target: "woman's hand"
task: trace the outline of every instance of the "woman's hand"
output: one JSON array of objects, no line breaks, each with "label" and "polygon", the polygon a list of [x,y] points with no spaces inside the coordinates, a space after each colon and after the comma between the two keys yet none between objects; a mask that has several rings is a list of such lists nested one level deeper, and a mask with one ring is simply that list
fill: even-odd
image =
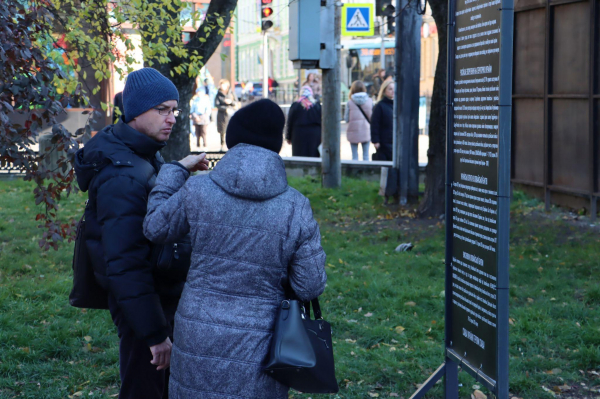
[{"label": "woman's hand", "polygon": [[183,159],[178,162],[185,167],[188,171],[193,172],[197,171],[208,170],[209,164],[208,160],[206,159],[206,155],[207,154],[203,153],[198,155],[188,155]]}]

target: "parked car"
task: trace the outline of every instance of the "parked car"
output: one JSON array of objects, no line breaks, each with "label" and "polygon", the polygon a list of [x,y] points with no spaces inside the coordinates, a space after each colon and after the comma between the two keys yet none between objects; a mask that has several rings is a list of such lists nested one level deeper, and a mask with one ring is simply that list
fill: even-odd
[{"label": "parked car", "polygon": [[242,97],[243,91],[242,84],[240,83],[235,83],[234,88],[234,93],[237,99],[241,99]]},{"label": "parked car", "polygon": [[263,93],[263,86],[262,82],[260,83],[253,83],[253,89],[251,93],[252,96],[257,97],[262,97]]}]

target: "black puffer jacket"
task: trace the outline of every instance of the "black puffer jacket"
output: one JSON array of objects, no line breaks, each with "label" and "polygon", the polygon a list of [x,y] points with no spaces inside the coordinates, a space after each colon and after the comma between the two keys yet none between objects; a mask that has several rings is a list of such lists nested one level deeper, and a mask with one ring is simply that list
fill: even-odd
[{"label": "black puffer jacket", "polygon": [[388,160],[392,160],[393,144],[393,101],[385,96],[384,98],[377,103],[373,109],[371,119],[371,143],[380,143],[380,149],[377,151],[384,154]]},{"label": "black puffer jacket", "polygon": [[98,282],[113,295],[131,327],[139,338],[144,339],[150,347],[165,340],[168,335],[167,323],[160,302],[178,300],[185,280],[170,279],[166,276],[156,276],[150,260],[152,252],[161,249],[148,242],[143,233],[143,221],[146,214],[148,195],[154,186],[156,177],[164,161],[158,152],[164,145],[137,131],[121,121],[115,125],[107,126],[77,152],[75,167],[78,183],[82,191],[88,191],[89,202],[85,212],[86,220],[86,242]]}]

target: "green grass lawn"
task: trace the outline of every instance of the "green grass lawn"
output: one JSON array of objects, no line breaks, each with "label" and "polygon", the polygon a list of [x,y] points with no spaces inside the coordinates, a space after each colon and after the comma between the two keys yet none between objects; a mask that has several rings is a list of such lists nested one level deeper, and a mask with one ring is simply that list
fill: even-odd
[{"label": "green grass lawn", "polygon": [[[382,205],[382,198],[376,195],[377,184],[345,178],[342,190],[323,190],[315,178],[291,179],[290,183],[309,197],[320,225],[327,256],[328,286],[322,298],[323,315],[333,325],[337,374],[340,386],[339,398],[407,397],[443,362],[444,306],[444,225],[438,220],[414,220],[410,212]],[[67,298],[70,291],[72,244],[65,245],[58,251],[40,252],[37,243],[40,233],[34,220],[35,212],[31,185],[18,181],[2,181],[0,190],[0,398],[112,397],[118,392],[118,356],[116,332],[107,311],[83,310],[70,307]],[[511,392],[520,398],[600,398],[600,237],[599,230],[562,216],[556,210],[549,215],[544,213],[542,204],[517,193],[511,208],[511,349]],[[63,216],[79,217],[86,197],[80,193],[64,201]],[[461,398],[469,398],[478,385],[469,375],[461,372]],[[394,248],[401,242],[411,242],[416,246],[411,253],[395,253]],[[442,398],[443,386],[439,383],[427,397]],[[314,399],[326,396],[291,393],[289,397]]]}]

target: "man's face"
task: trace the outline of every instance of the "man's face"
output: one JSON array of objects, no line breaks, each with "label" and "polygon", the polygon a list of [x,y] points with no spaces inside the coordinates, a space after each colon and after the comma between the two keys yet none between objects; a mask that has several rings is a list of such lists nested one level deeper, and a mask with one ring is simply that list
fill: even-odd
[{"label": "man's face", "polygon": [[131,127],[159,142],[163,142],[168,141],[173,125],[177,122],[173,112],[177,107],[178,104],[176,100],[170,100],[150,109],[132,120],[129,124]]}]

